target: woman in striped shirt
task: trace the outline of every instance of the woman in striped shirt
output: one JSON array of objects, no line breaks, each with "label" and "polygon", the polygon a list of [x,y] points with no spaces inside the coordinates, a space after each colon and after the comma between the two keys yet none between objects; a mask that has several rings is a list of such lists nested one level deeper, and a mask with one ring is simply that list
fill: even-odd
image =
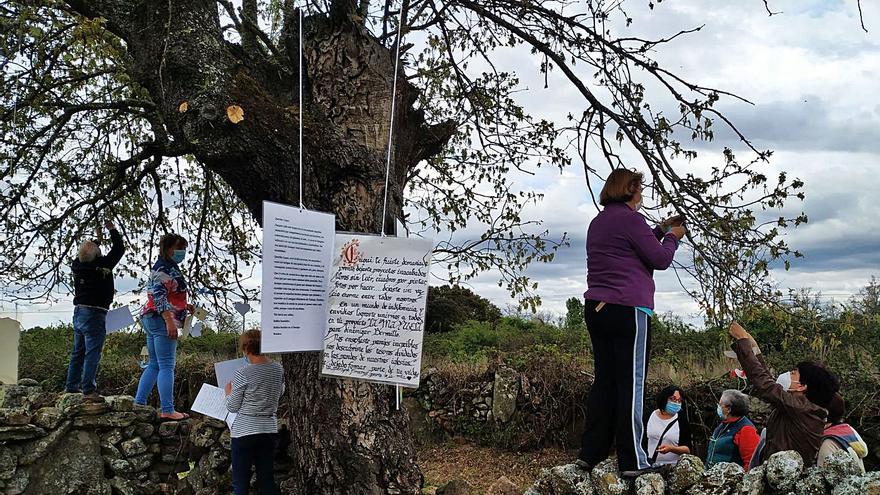
[{"label": "woman in striped shirt", "polygon": [[285,388],[282,365],[261,354],[260,343],[262,333],[258,330],[249,330],[240,337],[240,347],[249,365],[235,372],[233,380],[225,386],[227,408],[229,412],[238,414],[231,427],[231,437],[233,488],[235,495],[247,495],[250,483],[252,466],[256,468],[257,484],[260,493],[266,495],[279,493],[273,477],[273,463],[278,431],[276,413],[279,400]]}]

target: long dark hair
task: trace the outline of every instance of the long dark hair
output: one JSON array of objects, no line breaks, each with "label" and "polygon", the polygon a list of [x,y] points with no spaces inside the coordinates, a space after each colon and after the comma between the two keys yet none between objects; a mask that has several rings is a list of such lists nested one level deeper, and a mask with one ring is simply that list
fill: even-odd
[{"label": "long dark hair", "polygon": [[800,374],[800,382],[807,387],[805,394],[808,400],[821,407],[827,409],[835,394],[839,391],[840,385],[839,378],[833,373],[826,368],[824,364],[812,361],[805,361],[797,364],[797,368]]},{"label": "long dark hair", "polygon": [[655,404],[657,409],[663,411],[665,410],[668,400],[677,390],[681,396],[681,410],[678,414],[678,420],[680,435],[678,440],[678,444],[693,449],[691,434],[691,430],[688,407],[689,401],[683,389],[676,385],[670,385],[659,391],[655,397]]}]

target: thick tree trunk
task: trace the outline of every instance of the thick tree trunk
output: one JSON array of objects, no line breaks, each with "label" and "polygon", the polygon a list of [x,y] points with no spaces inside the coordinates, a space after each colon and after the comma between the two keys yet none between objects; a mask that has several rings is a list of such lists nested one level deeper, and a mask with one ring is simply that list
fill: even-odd
[{"label": "thick tree trunk", "polygon": [[[154,125],[169,132],[166,142],[156,144],[184,149],[224,179],[248,207],[256,219],[261,222],[263,200],[298,204],[298,125],[296,24],[287,26],[283,60],[265,60],[223,40],[215,0],[153,1],[67,0],[74,9],[86,16],[107,18],[107,27],[126,42],[131,62],[126,71],[147,90],[159,109]],[[306,68],[304,135],[304,201],[307,208],[336,213],[339,230],[374,232],[380,231],[394,56],[346,15],[307,19],[305,51]],[[320,377],[316,352],[283,356],[291,409],[291,453],[295,469],[284,491],[301,494],[342,494],[419,493],[422,481],[404,412],[395,410],[393,387]],[[437,153],[454,130],[453,125],[427,126],[421,113],[411,107],[418,93],[405,79],[399,78],[387,225],[391,230],[402,209],[402,190],[407,173],[421,160]],[[244,109],[244,120],[236,125],[226,118],[226,107],[235,104]],[[187,112],[178,111],[183,101],[189,103]]]}]

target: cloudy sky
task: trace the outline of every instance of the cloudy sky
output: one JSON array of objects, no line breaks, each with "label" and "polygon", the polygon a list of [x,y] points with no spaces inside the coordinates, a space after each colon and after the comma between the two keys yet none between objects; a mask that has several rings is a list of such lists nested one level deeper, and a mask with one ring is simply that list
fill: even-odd
[{"label": "cloudy sky", "polygon": [[[730,103],[721,108],[758,147],[776,150],[771,165],[806,181],[806,202],[791,209],[808,213],[811,222],[787,235],[789,244],[807,255],[788,272],[774,271],[774,277],[783,289],[810,287],[842,301],[880,273],[880,114],[880,3],[863,2],[867,34],[860,29],[855,0],[770,0],[772,9],[783,13],[768,17],[762,1],[684,0],[663,3],[650,12],[646,1],[634,0],[626,5],[634,23],[625,33],[646,37],[665,36],[704,24],[702,31],[663,46],[656,57],[688,80],[738,93],[756,105]],[[545,193],[544,202],[528,210],[527,217],[540,220],[553,234],[570,233],[571,246],[562,250],[553,263],[534,266],[528,273],[538,283],[544,311],[563,313],[566,298],[580,296],[585,289],[585,228],[596,212],[586,192],[582,166],[578,163],[566,170],[544,169],[520,184]],[[543,88],[543,78],[528,58],[512,53],[499,56],[499,67],[516,71],[529,89],[521,95],[526,108],[536,116],[561,120],[568,111],[585,107],[582,99],[557,75],[551,75],[549,89]],[[681,290],[673,273],[657,273],[657,310],[695,316],[697,307]],[[26,327],[70,320],[71,304],[63,298],[54,305],[23,305],[18,308],[18,318]],[[503,307],[512,304],[505,291],[497,286],[497,276],[489,272],[470,283],[471,288]],[[709,157],[726,146],[739,147],[732,137],[723,134],[700,151]],[[15,307],[0,303],[0,316],[16,316]],[[121,302],[137,302],[136,296],[122,295]],[[119,289],[129,291],[133,282],[123,281]]]},{"label": "cloudy sky", "polygon": [[[863,1],[867,34],[860,27],[855,0],[810,0],[770,1],[771,8],[783,13],[769,17],[761,1],[733,2],[721,1],[666,1],[650,12],[646,2],[629,2],[626,10],[635,21],[628,30],[643,37],[668,36],[680,30],[706,25],[701,31],[660,48],[658,60],[691,81],[731,91],[753,101],[755,106],[732,102],[720,107],[759,148],[774,150],[772,169],[785,170],[806,181],[804,203],[791,202],[787,213],[807,212],[810,222],[787,235],[788,244],[806,254],[790,271],[776,270],[772,273],[781,288],[810,288],[821,291],[829,299],[844,300],[880,272],[880,152],[880,37],[880,5]],[[542,170],[530,183],[548,198],[543,204],[530,210],[530,217],[543,220],[551,232],[569,232],[572,245],[562,250],[552,264],[532,267],[529,274],[539,282],[544,310],[563,314],[565,299],[580,296],[585,289],[585,228],[596,212],[586,190],[582,167],[577,164],[561,174],[554,170]],[[582,100],[557,76],[546,90],[532,67],[518,69],[532,89],[524,99],[528,109],[536,114],[563,113],[583,106]],[[697,306],[681,289],[674,273],[657,273],[657,310],[695,316]],[[509,301],[490,273],[470,285],[478,292],[505,306]],[[742,148],[730,133],[722,133],[701,149],[702,156],[713,156],[725,146]]]}]

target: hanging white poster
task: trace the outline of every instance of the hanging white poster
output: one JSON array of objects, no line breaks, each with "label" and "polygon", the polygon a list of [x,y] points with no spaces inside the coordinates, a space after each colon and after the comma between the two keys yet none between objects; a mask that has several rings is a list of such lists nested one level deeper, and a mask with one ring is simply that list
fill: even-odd
[{"label": "hanging white poster", "polygon": [[344,234],[337,234],[330,280],[329,308],[324,346],[322,373],[326,375],[393,384],[409,387],[419,387],[424,323],[430,261],[433,244],[431,240]]},{"label": "hanging white poster", "polygon": [[327,317],[327,306],[326,297],[335,231],[335,219],[333,215],[270,202],[263,202],[262,305],[261,309],[262,352],[269,353],[308,351],[318,351],[322,349],[325,322]]}]

